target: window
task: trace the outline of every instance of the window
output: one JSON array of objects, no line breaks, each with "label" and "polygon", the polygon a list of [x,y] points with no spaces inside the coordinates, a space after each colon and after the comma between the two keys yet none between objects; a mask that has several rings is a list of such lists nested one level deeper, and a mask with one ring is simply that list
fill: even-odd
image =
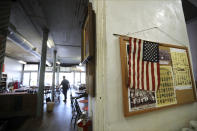
[{"label": "window", "polygon": [[24,73],[23,80],[23,85],[25,86],[29,86],[30,82],[29,84],[30,80],[30,72],[26,72],[28,73]]},{"label": "window", "polygon": [[51,72],[46,72],[45,75],[45,86],[52,86],[52,81],[53,73]]},{"label": "window", "polygon": [[38,71],[38,64],[26,64],[24,68],[24,71]]},{"label": "window", "polygon": [[69,72],[71,71],[71,67],[60,67],[60,71]]},{"label": "window", "polygon": [[23,85],[26,86],[37,86],[37,72],[25,72],[23,78]]},{"label": "window", "polygon": [[[85,72],[60,72],[59,75],[59,83],[60,85],[63,79],[63,76],[65,76],[67,80],[68,80],[71,85],[73,85],[73,84],[77,85],[81,83],[81,84],[85,84],[86,82],[86,74]],[[31,71],[26,71],[24,72],[23,81],[23,85],[26,86],[38,86],[38,72],[36,71],[32,71],[32,68]],[[52,86],[52,84],[53,72],[49,71],[51,72],[45,72],[45,78],[44,85],[47,86]],[[55,85],[56,83],[56,79],[57,73],[55,73]],[[74,78],[74,73],[75,73],[75,77]]]},{"label": "window", "polygon": [[81,83],[80,74],[80,72],[75,72],[75,84]]},{"label": "window", "polygon": [[30,86],[37,86],[37,72],[31,72]]},{"label": "window", "polygon": [[53,71],[53,67],[47,67],[46,66],[45,71]]},{"label": "window", "polygon": [[63,77],[64,75],[69,82],[71,86],[72,85],[74,84],[74,79],[73,81],[74,75],[74,73],[72,72],[68,73],[59,73],[59,83],[61,84],[62,79],[63,81]]},{"label": "window", "polygon": [[81,73],[81,82],[82,84],[86,84],[86,73]]}]

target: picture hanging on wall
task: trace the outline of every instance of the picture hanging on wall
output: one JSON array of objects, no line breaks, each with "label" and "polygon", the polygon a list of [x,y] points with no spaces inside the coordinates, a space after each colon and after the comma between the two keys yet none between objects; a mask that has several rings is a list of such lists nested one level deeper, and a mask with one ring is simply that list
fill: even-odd
[{"label": "picture hanging on wall", "polygon": [[83,40],[84,44],[83,47],[84,45],[84,58],[86,59],[89,55],[89,44],[90,46],[89,39],[89,27],[90,29],[89,24],[89,16],[87,16],[84,27],[83,31],[83,35],[84,41]]},{"label": "picture hanging on wall", "polygon": [[130,113],[131,111],[144,110],[142,109],[152,108],[156,106],[155,92],[153,91],[149,91],[138,89],[134,89],[128,88],[129,104],[129,109]]},{"label": "picture hanging on wall", "polygon": [[94,57],[95,53],[95,44],[96,44],[95,40],[96,36],[95,38],[96,31],[95,18],[95,13],[93,9],[92,8],[92,4],[90,3],[89,2],[88,7],[87,15],[86,15],[84,23],[82,27],[82,35],[81,52],[81,62],[84,63],[88,63],[86,62],[90,60],[90,59]]},{"label": "picture hanging on wall", "polygon": [[82,28],[82,34],[81,59],[81,63],[85,65],[86,65],[86,84],[87,92],[90,96],[94,97],[95,96],[95,92],[96,74],[96,38],[95,36],[96,32],[95,13],[92,7],[92,4],[90,3],[88,3],[87,12],[86,18],[85,19],[84,24]]},{"label": "picture hanging on wall", "polygon": [[171,66],[160,66],[160,87],[156,92],[157,107],[165,106],[168,105],[177,104],[176,97],[175,88],[173,86],[172,68]]}]

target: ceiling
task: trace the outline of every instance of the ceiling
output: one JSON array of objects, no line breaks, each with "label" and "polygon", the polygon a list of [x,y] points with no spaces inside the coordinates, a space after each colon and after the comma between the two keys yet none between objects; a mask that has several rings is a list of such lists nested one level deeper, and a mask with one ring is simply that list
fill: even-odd
[{"label": "ceiling", "polygon": [[[47,60],[52,63],[53,59],[53,50],[57,50],[57,59],[64,65],[79,64],[81,59],[81,29],[86,13],[86,7],[88,0],[56,0],[58,1],[50,0],[15,0],[11,9],[10,22],[23,37],[28,41],[35,47],[37,52],[41,54],[42,42],[42,36],[43,28],[49,28],[49,39],[53,40],[55,44],[55,48],[47,48]],[[19,60],[23,60],[27,62],[39,62],[40,60],[39,58],[33,55],[29,52],[20,47],[8,40],[7,42],[6,55],[14,58]],[[188,22],[194,19],[197,19],[197,0],[182,0],[184,13],[186,22]]]},{"label": "ceiling", "polygon": [[[10,17],[10,22],[23,37],[28,41],[35,47],[37,52],[41,53],[42,37],[43,28],[49,28],[49,39],[53,40],[55,44],[55,47],[47,49],[47,58],[51,63],[53,60],[53,50],[57,50],[57,59],[63,64],[79,64],[81,59],[81,30],[84,19],[86,14],[87,4],[88,0],[60,0],[56,1],[52,0],[16,0],[13,4]],[[30,53],[29,53],[22,48],[15,45],[15,44],[8,40],[7,43],[6,54],[17,59],[21,59],[28,62],[39,62],[39,59]]]}]

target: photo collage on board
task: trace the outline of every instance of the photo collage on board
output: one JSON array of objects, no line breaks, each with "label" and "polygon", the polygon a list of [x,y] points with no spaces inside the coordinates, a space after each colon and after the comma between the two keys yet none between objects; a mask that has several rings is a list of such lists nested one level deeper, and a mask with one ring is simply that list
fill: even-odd
[{"label": "photo collage on board", "polygon": [[[190,70],[186,50],[182,49],[177,49],[168,47],[160,46],[159,47],[159,56],[160,76],[160,84],[159,89],[155,90],[157,91],[152,91],[132,88],[128,88],[129,109],[130,112],[140,110],[151,108],[166,106],[170,105],[177,104],[176,94],[176,90],[192,89],[192,84]],[[127,43],[127,58],[128,66],[126,67],[129,67],[129,60],[128,62],[129,57],[128,53],[129,51],[128,47],[129,47]]]}]

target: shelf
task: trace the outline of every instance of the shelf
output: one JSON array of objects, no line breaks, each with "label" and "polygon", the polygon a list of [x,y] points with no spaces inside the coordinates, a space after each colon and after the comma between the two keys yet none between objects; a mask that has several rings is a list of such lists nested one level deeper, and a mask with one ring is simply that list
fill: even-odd
[{"label": "shelf", "polygon": [[4,75],[0,76],[3,78],[7,78],[7,76],[2,76]]},{"label": "shelf", "polygon": [[0,79],[0,89],[6,88],[7,82],[7,74],[2,74],[1,78]]}]

